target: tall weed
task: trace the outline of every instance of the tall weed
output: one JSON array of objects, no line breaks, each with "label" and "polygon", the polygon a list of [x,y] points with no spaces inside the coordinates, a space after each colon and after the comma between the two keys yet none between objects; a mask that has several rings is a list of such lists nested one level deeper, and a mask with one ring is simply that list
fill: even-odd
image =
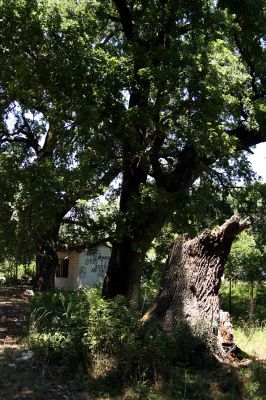
[{"label": "tall weed", "polygon": [[100,353],[114,354],[118,354],[122,347],[127,348],[131,347],[134,342],[135,334],[138,328],[139,315],[133,311],[129,309],[126,299],[118,296],[114,301],[107,301],[103,300],[98,289],[91,289],[73,293],[65,293],[55,292],[51,294],[38,293],[32,301],[31,306],[32,311],[29,323],[29,334],[28,338],[30,347],[34,349],[40,357],[51,360],[79,361],[89,355],[94,356]]},{"label": "tall weed", "polygon": [[257,321],[252,324],[250,324],[244,321],[238,321],[234,329],[234,333],[238,346],[245,352],[252,356],[262,359],[266,359],[266,321],[262,322]]}]

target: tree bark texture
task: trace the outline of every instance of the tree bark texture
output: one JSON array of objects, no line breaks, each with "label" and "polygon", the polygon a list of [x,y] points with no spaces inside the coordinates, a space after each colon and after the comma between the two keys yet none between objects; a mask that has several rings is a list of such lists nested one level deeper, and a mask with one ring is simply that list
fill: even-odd
[{"label": "tree bark texture", "polygon": [[35,285],[39,290],[44,291],[49,291],[55,288],[55,275],[56,269],[58,265],[58,259],[56,246],[58,237],[59,227],[55,227],[54,230],[46,234],[39,243],[36,250],[36,270]]},{"label": "tree bark texture", "polygon": [[[123,178],[121,195],[120,200],[120,210],[123,215],[126,222],[124,227],[120,228],[122,233],[118,233],[119,241],[113,243],[111,255],[106,276],[103,287],[103,295],[107,298],[112,298],[119,294],[125,296],[130,300],[138,304],[139,300],[139,289],[141,274],[140,254],[138,254],[136,244],[137,240],[136,235],[136,226],[139,226],[127,217],[135,197],[137,199],[140,195],[139,191],[141,183],[146,182],[146,174],[138,164],[138,159],[131,159],[127,155],[123,162]],[[130,151],[128,146],[124,146],[124,153],[129,155]]]},{"label": "tree bark texture", "polygon": [[160,289],[151,308],[143,317],[144,322],[153,318],[159,320],[167,333],[174,334],[178,321],[186,321],[194,332],[203,336],[207,335],[211,342],[223,342],[227,345],[233,342],[232,334],[228,315],[220,310],[219,290],[225,264],[235,237],[250,224],[248,218],[241,223],[239,215],[234,215],[215,231],[206,230],[199,236],[191,240],[184,236],[178,239],[174,244],[168,259],[165,272]]},{"label": "tree bark texture", "polygon": [[119,294],[124,296],[138,305],[139,301],[139,290],[141,275],[141,255],[132,249],[132,243],[129,239],[113,245],[111,257],[109,263],[108,270],[103,287],[103,295],[107,298],[112,298]]}]

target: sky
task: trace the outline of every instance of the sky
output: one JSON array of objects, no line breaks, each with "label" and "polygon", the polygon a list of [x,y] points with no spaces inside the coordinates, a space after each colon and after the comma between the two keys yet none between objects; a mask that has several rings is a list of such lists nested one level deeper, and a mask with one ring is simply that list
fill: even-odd
[{"label": "sky", "polygon": [[266,144],[265,142],[256,146],[256,148],[252,149],[252,150],[254,154],[249,156],[249,160],[251,161],[253,168],[254,171],[260,176],[261,176],[262,180],[266,183]]}]

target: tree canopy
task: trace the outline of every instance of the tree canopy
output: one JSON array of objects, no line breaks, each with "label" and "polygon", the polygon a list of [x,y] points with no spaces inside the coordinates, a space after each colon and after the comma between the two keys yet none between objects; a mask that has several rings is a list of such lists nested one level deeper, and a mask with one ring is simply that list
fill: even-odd
[{"label": "tree canopy", "polygon": [[[59,230],[60,220],[76,205],[77,199],[95,197],[103,192],[118,172],[114,139],[104,131],[96,136],[94,128],[104,120],[104,114],[100,107],[95,107],[99,98],[96,94],[102,84],[97,84],[97,77],[102,75],[101,67],[105,68],[98,59],[98,52],[91,47],[92,55],[87,47],[88,42],[93,43],[98,34],[96,25],[92,23],[92,16],[88,7],[69,2],[52,3],[15,1],[9,3],[1,2],[0,14],[3,27],[1,34],[1,75],[0,79],[1,127],[0,139],[1,151],[1,182],[5,197],[1,206],[2,210],[1,227],[7,243],[12,236],[16,244],[16,254],[21,258],[36,253],[36,246],[48,232]],[[94,68],[94,79],[88,72]],[[7,221],[9,231],[12,223],[10,234],[6,233]],[[101,152],[98,148],[105,148],[105,153]]]},{"label": "tree canopy", "polygon": [[[120,173],[119,208],[115,214],[111,241],[113,248],[103,292],[108,298],[121,293],[137,302],[143,260],[151,242],[167,221],[174,218],[179,223],[179,232],[194,223],[190,204],[207,216],[210,198],[216,200],[216,191],[222,191],[222,198],[227,196],[231,188],[240,177],[247,180],[251,176],[245,151],[266,139],[265,126],[265,0],[226,1],[194,0],[189,2],[169,0],[137,1],[118,0],[101,2],[96,0],[28,1],[0,1],[0,16],[3,27],[0,38],[0,52],[1,158],[6,164],[2,176],[17,174],[18,188],[12,196],[21,212],[21,222],[27,215],[26,210],[36,206],[32,221],[42,225],[42,211],[53,220],[75,206],[78,199],[88,199],[97,195]],[[12,127],[9,121],[11,114],[14,122]],[[42,208],[42,203],[50,206]]]}]

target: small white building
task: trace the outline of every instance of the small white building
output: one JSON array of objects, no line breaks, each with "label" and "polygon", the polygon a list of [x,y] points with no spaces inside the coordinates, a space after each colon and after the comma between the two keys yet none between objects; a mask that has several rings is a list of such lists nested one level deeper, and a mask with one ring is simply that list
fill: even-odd
[{"label": "small white building", "polygon": [[67,290],[72,291],[84,287],[94,287],[102,284],[106,273],[111,252],[111,248],[106,245],[101,245],[96,248],[88,250],[84,249],[85,250],[58,251],[59,264],[56,272],[55,283],[55,287],[60,290]]}]

